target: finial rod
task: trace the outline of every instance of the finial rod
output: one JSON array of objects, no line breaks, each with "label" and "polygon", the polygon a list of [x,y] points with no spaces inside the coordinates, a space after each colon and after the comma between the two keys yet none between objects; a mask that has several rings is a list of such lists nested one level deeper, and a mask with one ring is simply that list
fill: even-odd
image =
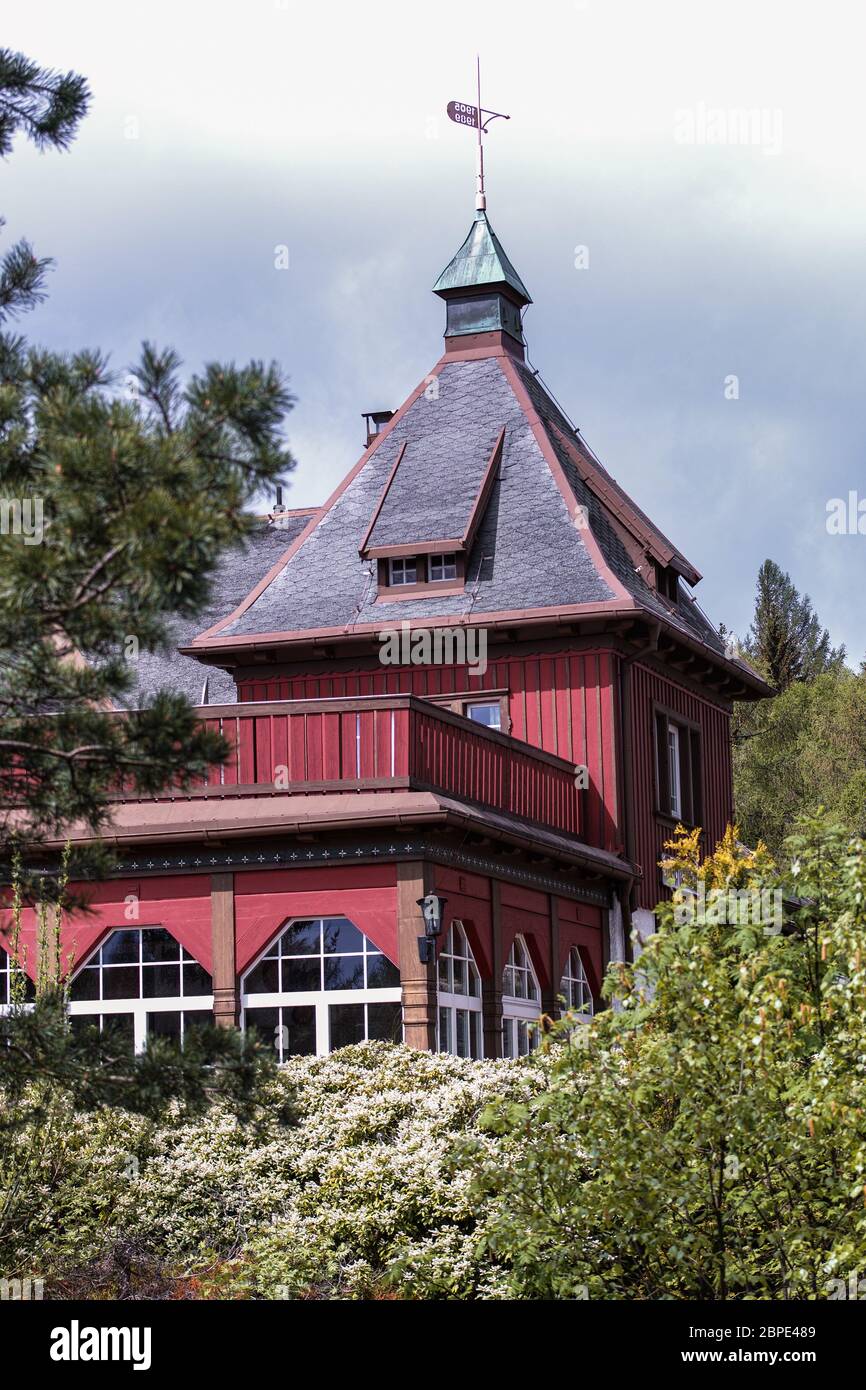
[{"label": "finial rod", "polygon": [[486,211],[486,200],[484,180],[483,137],[480,74],[480,55],[476,55],[477,97],[478,124],[477,131],[477,161],[476,178],[477,182],[476,197],[476,211]]}]

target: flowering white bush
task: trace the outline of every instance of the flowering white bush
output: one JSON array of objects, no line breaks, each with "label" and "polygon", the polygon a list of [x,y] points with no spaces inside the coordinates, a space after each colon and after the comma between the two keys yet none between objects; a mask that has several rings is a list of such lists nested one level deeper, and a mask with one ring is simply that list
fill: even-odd
[{"label": "flowering white bush", "polygon": [[[506,1295],[505,1276],[479,1252],[479,1234],[487,1215],[470,1193],[470,1169],[453,1161],[455,1141],[472,1138],[490,1158],[506,1154],[516,1141],[480,1131],[481,1110],[497,1096],[519,1101],[538,1088],[544,1071],[534,1064],[499,1061],[478,1062],[370,1042],[321,1058],[292,1058],[269,1085],[257,1124],[243,1126],[226,1108],[212,1108],[204,1118],[155,1124],[115,1111],[81,1116],[58,1103],[56,1121],[37,1147],[26,1131],[17,1142],[32,1166],[26,1192],[10,1193],[6,1175],[0,1172],[0,1203],[17,1204],[16,1220],[0,1230],[3,1272],[37,1272],[48,1278],[99,1259],[108,1242],[125,1241],[152,1253],[173,1275],[192,1274],[223,1297],[361,1296],[388,1291],[392,1296],[493,1297]],[[293,1119],[286,1125],[278,1120],[288,1104]]]}]

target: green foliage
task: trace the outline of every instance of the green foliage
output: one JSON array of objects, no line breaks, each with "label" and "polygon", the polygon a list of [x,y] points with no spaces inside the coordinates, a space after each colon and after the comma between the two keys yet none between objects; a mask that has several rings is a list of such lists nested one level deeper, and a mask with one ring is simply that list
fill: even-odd
[{"label": "green foliage", "polygon": [[[521,1063],[468,1061],[370,1042],[321,1058],[294,1058],[259,1089],[256,1126],[219,1100],[197,1115],[170,1109],[148,1116],[113,1107],[84,1112],[66,1091],[55,1088],[52,1116],[9,1129],[0,1153],[0,1213],[6,1201],[7,1221],[0,1220],[0,1272],[38,1275],[47,1279],[46,1294],[72,1290],[80,1296],[122,1296],[131,1283],[151,1282],[158,1267],[168,1296],[226,1297],[497,1297],[508,1291],[504,1266],[489,1255],[479,1235],[488,1214],[474,1194],[471,1170],[454,1162],[454,1139],[472,1135],[480,1154],[516,1158],[513,1142],[480,1132],[479,1116],[494,1097],[527,1098],[542,1083],[539,1071]],[[28,1103],[23,1095],[10,1104],[17,1110]]]},{"label": "green foliage", "polygon": [[[97,837],[108,819],[111,796],[118,788],[152,794],[172,781],[182,788],[227,754],[223,739],[200,728],[186,699],[164,691],[147,708],[119,716],[115,707],[132,703],[137,655],[166,645],[171,615],[195,616],[206,602],[220,555],[243,542],[252,524],[247,508],[261,488],[284,476],[295,466],[282,437],[282,423],[294,401],[277,364],[210,364],[184,382],[176,353],[144,344],[140,361],[122,384],[98,350],[59,354],[28,346],[19,335],[0,333],[0,804],[19,813],[2,817],[0,863],[18,847],[29,867],[43,844],[64,840],[73,823]],[[8,152],[16,129],[43,147],[65,148],[88,104],[84,79],[42,71],[28,59],[3,49],[0,53],[0,154]],[[0,263],[0,325],[41,302],[48,261],[36,259],[28,243],[19,242]],[[71,865],[74,876],[106,867],[106,847]]]},{"label": "green foliage", "polygon": [[758,576],[755,615],[746,647],[748,653],[776,689],[784,690],[794,681],[810,680],[825,671],[839,671],[844,664],[845,648],[832,649],[828,631],[822,628],[808,596],[801,596],[788,576],[769,558],[761,566]]},{"label": "green foliage", "polygon": [[745,839],[751,844],[762,838],[776,851],[799,818],[821,802],[832,817],[855,834],[866,834],[866,676],[846,670],[823,673],[810,682],[795,682],[774,699],[754,705],[738,705],[735,716],[733,760],[737,817]]},{"label": "green foliage", "polygon": [[72,72],[61,74],[49,69],[44,69],[24,55],[8,49],[0,49],[0,156],[8,155],[12,147],[14,135],[20,131],[41,150],[68,148],[89,105],[90,95],[85,79]]},{"label": "green foliage", "polygon": [[[577,1033],[561,1027],[550,1047],[548,1085],[521,1105],[497,1104],[487,1116],[491,1129],[520,1143],[520,1163],[482,1162],[477,1180],[478,1200],[495,1202],[485,1237],[492,1252],[512,1267],[512,1290],[517,1296],[629,1299],[825,1298],[833,1280],[866,1267],[866,1113],[864,1109],[866,1010],[866,855],[863,844],[812,820],[788,842],[799,901],[783,934],[750,922],[724,926],[697,910],[685,890],[658,910],[659,932],[649,940],[637,966],[618,966],[608,984],[617,1006]],[[704,871],[706,882],[758,890],[785,886],[762,855],[731,863],[732,836],[718,864]]]}]

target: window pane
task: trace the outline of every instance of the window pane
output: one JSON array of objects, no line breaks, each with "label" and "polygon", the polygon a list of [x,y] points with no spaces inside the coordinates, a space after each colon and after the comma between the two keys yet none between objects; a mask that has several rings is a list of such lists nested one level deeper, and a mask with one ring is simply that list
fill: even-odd
[{"label": "window pane", "polygon": [[179,1043],[181,1039],[181,1011],[167,1011],[165,1012],[148,1012],[147,1017],[147,1032],[148,1038],[153,1037],[167,1038]]},{"label": "window pane", "polygon": [[263,960],[247,975],[244,990],[247,994],[278,993],[279,989],[279,966],[277,960]]},{"label": "window pane", "polygon": [[400,987],[400,973],[398,969],[386,956],[379,954],[367,954],[367,978],[368,988],[387,988]]},{"label": "window pane", "polygon": [[176,939],[167,931],[161,928],[142,929],[142,960],[155,962],[180,960],[180,946]]},{"label": "window pane", "polygon": [[122,966],[104,969],[102,973],[103,979],[103,998],[107,999],[130,998],[140,998],[139,971],[138,966]]},{"label": "window pane", "polygon": [[130,1053],[134,1050],[134,1015],[128,1014],[106,1014],[102,1016],[102,1034],[108,1033],[123,1041]]},{"label": "window pane", "polygon": [[208,995],[213,992],[212,977],[206,970],[196,962],[183,964],[183,990],[184,996],[189,997]]},{"label": "window pane", "polygon": [[99,998],[99,967],[84,967],[74,978],[71,983],[70,1000],[80,1001],[95,1000]]},{"label": "window pane", "polygon": [[397,1043],[401,1043],[403,1039],[402,1028],[402,1007],[400,1003],[380,1003],[367,1005],[368,1023],[368,1037],[371,1039]]},{"label": "window pane", "polygon": [[466,706],[466,714],[472,721],[477,722],[487,727],[499,730],[501,726],[501,705],[497,702],[488,704],[474,704]]},{"label": "window pane", "polygon": [[364,948],[364,937],[357,927],[345,919],[336,919],[323,921],[323,949],[325,953],[361,953]]},{"label": "window pane", "polygon": [[364,958],[360,956],[333,956],[325,958],[324,971],[324,986],[326,990],[349,989],[362,989],[364,985]]},{"label": "window pane", "polygon": [[214,1021],[213,1012],[209,1009],[202,1009],[200,1010],[185,1010],[183,1013],[183,1023],[185,1035],[194,1029],[207,1027],[213,1025]]},{"label": "window pane", "polygon": [[468,1056],[469,1049],[468,1042],[468,1025],[467,1012],[461,1009],[455,1010],[456,1016],[456,1052],[459,1057],[464,1057]]},{"label": "window pane", "polygon": [[353,1004],[349,1005],[329,1005],[330,1045],[331,1051],[363,1041],[365,1025],[364,1016],[364,1004]]},{"label": "window pane", "polygon": [[448,1052],[451,1050],[450,1045],[449,1025],[450,1015],[450,1010],[443,1008],[439,1008],[439,1050],[443,1052]]},{"label": "window pane", "polygon": [[454,988],[453,992],[457,994],[464,994],[468,993],[468,982],[467,961],[458,958],[453,961],[454,975]]},{"label": "window pane", "polygon": [[444,951],[439,955],[438,970],[438,981],[440,990],[447,992],[453,992],[450,979],[450,970],[451,962],[449,957]]},{"label": "window pane", "polygon": [[284,958],[281,963],[282,977],[282,991],[288,993],[301,991],[306,992],[313,990],[317,991],[321,989],[321,962],[318,956],[313,958],[297,957]]},{"label": "window pane", "polygon": [[320,943],[320,924],[318,920],[295,922],[289,925],[282,934],[279,944],[283,955],[301,955],[318,954],[321,948]]},{"label": "window pane", "polygon": [[135,962],[139,961],[139,947],[140,937],[139,930],[118,930],[112,933],[103,944],[101,953],[103,964]]},{"label": "window pane", "polygon": [[285,1006],[282,1010],[282,1047],[283,1055],[316,1055],[316,1012],[313,1006]]},{"label": "window pane", "polygon": [[142,976],[143,994],[144,998],[167,997],[176,997],[180,995],[180,965],[165,964],[163,965],[150,965],[142,967]]},{"label": "window pane", "polygon": [[264,1046],[278,1049],[279,1037],[279,1008],[254,1008],[244,1010],[244,1026],[245,1030],[259,1039]]}]

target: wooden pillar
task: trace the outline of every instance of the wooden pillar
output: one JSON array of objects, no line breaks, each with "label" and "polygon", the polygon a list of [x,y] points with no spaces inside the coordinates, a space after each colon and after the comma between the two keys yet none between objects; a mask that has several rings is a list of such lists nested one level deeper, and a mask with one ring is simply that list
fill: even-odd
[{"label": "wooden pillar", "polygon": [[437,978],[435,960],[424,966],[419,962],[418,937],[424,935],[423,917],[417,901],[432,890],[432,871],[422,860],[397,863],[397,898],[399,966],[402,990],[404,1037],[406,1045],[421,1050],[433,1051],[436,1047]]},{"label": "wooden pillar", "polygon": [[211,902],[212,968],[214,1003],[214,1017],[217,1025],[227,1027],[237,1026],[239,1021],[239,994],[236,965],[234,902],[234,875],[230,873],[216,873],[211,875]]},{"label": "wooden pillar", "polygon": [[561,975],[560,962],[560,934],[558,908],[558,899],[552,894],[548,896],[549,910],[549,937],[548,941],[550,985],[542,991],[542,1011],[553,1020],[558,1016],[560,1007],[559,1000]]},{"label": "wooden pillar", "polygon": [[504,964],[502,944],[503,939],[501,903],[501,886],[498,880],[492,879],[491,883],[492,961],[492,977],[482,981],[482,995],[484,1054],[486,1058],[502,1057],[502,984]]}]

